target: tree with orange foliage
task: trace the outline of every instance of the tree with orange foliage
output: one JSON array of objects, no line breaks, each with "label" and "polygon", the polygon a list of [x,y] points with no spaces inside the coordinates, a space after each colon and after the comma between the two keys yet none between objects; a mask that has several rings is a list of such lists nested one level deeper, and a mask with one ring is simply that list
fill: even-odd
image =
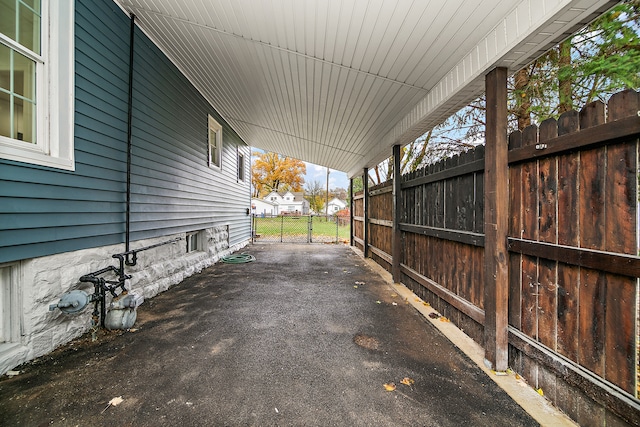
[{"label": "tree with orange foliage", "polygon": [[304,175],[306,172],[306,164],[299,160],[288,157],[280,157],[277,153],[267,152],[264,153],[256,152],[252,154],[257,157],[254,159],[251,172],[253,189],[253,197],[261,198],[273,191],[287,191],[298,192],[303,190],[304,182]]}]

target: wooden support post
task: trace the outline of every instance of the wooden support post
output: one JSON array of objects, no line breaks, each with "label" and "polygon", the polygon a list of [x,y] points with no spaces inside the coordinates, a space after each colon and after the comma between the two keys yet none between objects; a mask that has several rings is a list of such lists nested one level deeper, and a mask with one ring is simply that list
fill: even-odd
[{"label": "wooden support post", "polygon": [[507,246],[509,193],[508,184],[507,104],[507,68],[495,68],[486,77],[486,138],[484,183],[485,187],[484,198],[484,214],[485,250],[484,297],[485,319],[484,331],[485,359],[491,364],[491,368],[497,371],[505,371],[508,367],[508,255]]},{"label": "wooden support post", "polygon": [[402,259],[402,243],[400,226],[401,204],[401,172],[400,167],[401,154],[401,149],[400,145],[393,145],[393,194],[393,227],[392,231],[393,235],[392,240],[392,277],[394,282],[399,283],[400,281],[400,266]]},{"label": "wooden support post", "polygon": [[368,173],[368,168],[365,167],[363,171],[363,214],[364,218],[363,227],[363,256],[368,259],[369,255],[369,234],[368,230],[369,220],[369,215],[368,211],[369,205],[369,196]]},{"label": "wooden support post", "polygon": [[350,246],[354,246],[354,205],[355,207],[354,200],[354,182],[353,178],[350,178],[349,188],[350,200]]}]

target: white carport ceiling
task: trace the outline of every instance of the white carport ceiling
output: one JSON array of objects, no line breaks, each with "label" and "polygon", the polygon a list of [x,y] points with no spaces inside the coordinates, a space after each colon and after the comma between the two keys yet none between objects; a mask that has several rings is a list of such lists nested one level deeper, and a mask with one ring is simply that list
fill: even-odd
[{"label": "white carport ceiling", "polygon": [[393,144],[406,144],[441,122],[483,91],[485,74],[496,66],[507,67],[514,72],[616,3],[604,0],[194,0],[117,0],[123,9],[136,15],[137,24],[170,58],[245,141],[250,145],[357,175],[390,155]]}]

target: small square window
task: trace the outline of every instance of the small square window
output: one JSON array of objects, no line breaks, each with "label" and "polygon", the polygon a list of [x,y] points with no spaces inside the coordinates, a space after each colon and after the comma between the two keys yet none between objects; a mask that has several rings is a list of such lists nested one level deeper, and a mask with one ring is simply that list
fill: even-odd
[{"label": "small square window", "polygon": [[188,253],[202,250],[202,232],[197,231],[193,232],[187,233],[186,238],[186,252]]},{"label": "small square window", "polygon": [[208,117],[208,163],[210,167],[221,168],[222,154],[222,127],[210,114]]},{"label": "small square window", "polygon": [[238,153],[238,180],[240,181],[244,181],[245,177],[245,161],[244,154],[240,153]]}]

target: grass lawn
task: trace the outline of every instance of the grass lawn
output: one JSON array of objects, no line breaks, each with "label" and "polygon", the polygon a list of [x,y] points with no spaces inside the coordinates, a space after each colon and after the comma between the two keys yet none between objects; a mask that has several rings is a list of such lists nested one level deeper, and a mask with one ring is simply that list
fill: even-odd
[{"label": "grass lawn", "polygon": [[[309,217],[303,216],[298,217],[290,216],[284,216],[282,217],[276,217],[268,218],[256,217],[254,220],[255,233],[263,237],[278,237],[282,234],[286,236],[293,236],[295,235],[306,236],[308,232],[309,222]],[[312,217],[312,237],[319,236],[327,236],[336,238],[336,224],[335,219],[329,219],[329,221],[322,217]],[[350,228],[348,224],[339,226],[337,231],[339,239],[349,239],[350,235]]]}]

